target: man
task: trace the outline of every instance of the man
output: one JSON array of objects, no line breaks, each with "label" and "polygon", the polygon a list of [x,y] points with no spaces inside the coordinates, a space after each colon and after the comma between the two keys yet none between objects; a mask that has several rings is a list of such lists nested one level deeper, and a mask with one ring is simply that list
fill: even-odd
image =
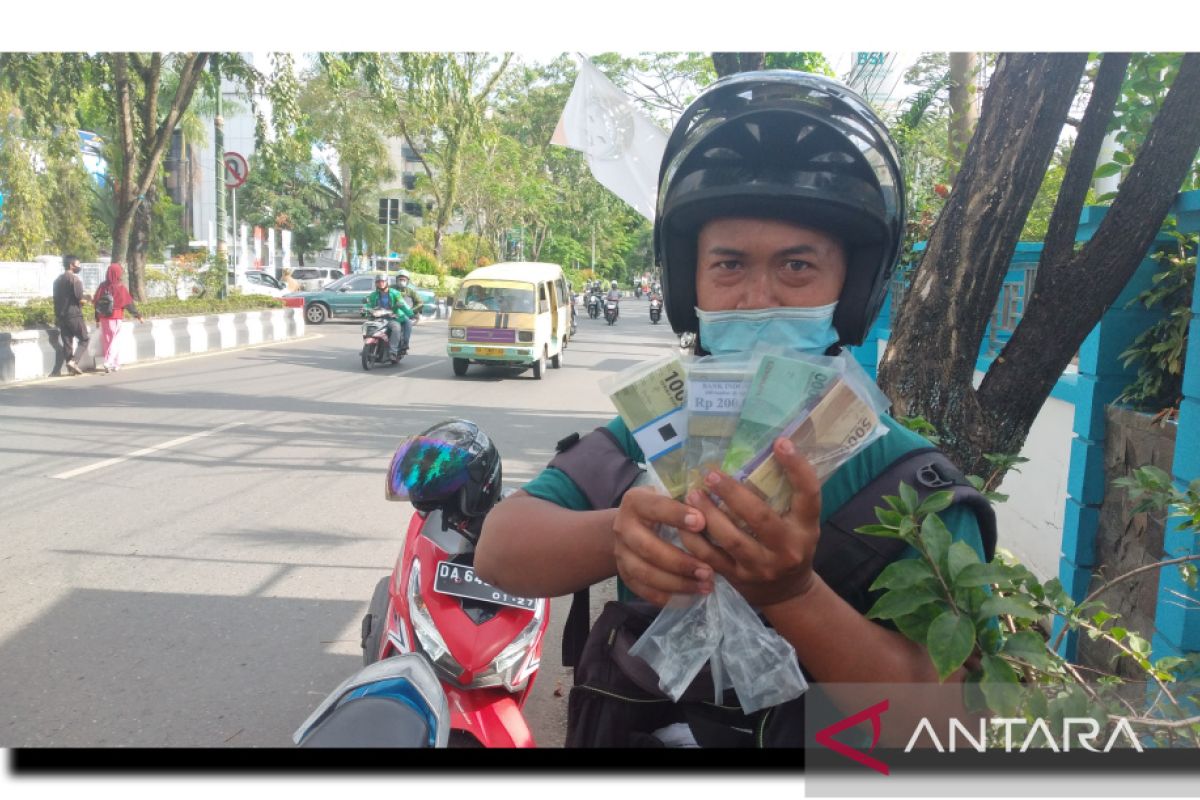
[{"label": "man", "polygon": [[[698,353],[741,353],[760,338],[818,355],[860,343],[878,312],[901,249],[904,225],[903,181],[896,151],[884,126],[864,102],[841,84],[823,77],[787,71],[736,74],[711,85],[685,112],[667,142],[660,173],[654,239],[668,317],[676,333],[698,332]],[[865,617],[866,603],[852,604],[839,595],[842,578],[827,580],[813,567],[820,539],[827,551],[835,540],[823,536],[826,520],[903,454],[929,443],[884,415],[889,432],[846,463],[822,485],[806,458],[782,437],[772,451],[796,492],[790,510],[778,515],[746,487],[718,470],[705,475],[705,492],[692,491],[680,503],[647,487],[605,486],[593,478],[600,462],[609,475],[628,474],[627,463],[644,460],[637,443],[619,417],[590,435],[598,455],[580,467],[560,458],[489,515],[475,556],[478,576],[512,593],[527,596],[561,596],[616,575],[623,598],[633,594],[661,607],[674,595],[711,593],[719,573],[792,645],[805,672],[816,682],[937,684],[937,674],[925,647]],[[973,513],[957,504],[940,515],[955,537],[986,558],[980,527]],[[920,716],[928,711],[919,692],[891,700],[898,717]],[[780,724],[776,742],[799,747],[795,727]],[[679,529],[684,550],[658,537],[661,525]],[[741,519],[755,521],[751,533],[742,530],[716,500]],[[773,308],[773,315],[744,313]],[[963,681],[962,668],[948,680]]]},{"label": "man", "polygon": [[[53,296],[56,325],[59,331],[62,353],[66,368],[73,375],[83,374],[78,362],[87,351],[90,343],[88,330],[82,314],[82,303],[90,301],[92,297],[84,292],[82,282],[78,275],[81,268],[79,257],[67,254],[64,258],[64,273],[56,278],[53,284]],[[71,346],[73,341],[77,343],[73,352]]]},{"label": "man", "polygon": [[605,297],[606,301],[612,302],[616,304],[615,318],[619,318],[619,306],[621,298],[621,292],[618,287],[618,284],[616,280],[612,280],[608,291]]},{"label": "man", "polygon": [[408,303],[413,312],[413,316],[402,321],[404,340],[403,347],[406,352],[408,348],[413,324],[420,319],[420,310],[423,306],[423,302],[420,296],[410,284],[410,275],[406,270],[400,270],[396,278],[396,285],[398,290]]},{"label": "man", "polygon": [[383,309],[392,311],[394,316],[388,320],[389,355],[393,364],[399,361],[401,350],[407,352],[407,341],[398,318],[407,321],[411,320],[415,314],[399,291],[388,286],[389,280],[386,275],[381,274],[376,277],[374,291],[364,300],[364,311],[371,309]]}]

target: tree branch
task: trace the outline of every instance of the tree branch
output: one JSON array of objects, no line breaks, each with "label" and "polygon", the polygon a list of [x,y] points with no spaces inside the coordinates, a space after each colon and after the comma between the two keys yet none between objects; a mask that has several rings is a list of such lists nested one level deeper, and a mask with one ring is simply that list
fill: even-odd
[{"label": "tree branch", "polygon": [[1091,183],[1096,164],[1130,59],[1129,53],[1108,53],[1103,56],[1093,91],[1081,123],[1065,176],[1049,222],[1039,269],[1038,282],[1059,264],[1067,262],[1073,253],[1075,236],[1083,204]]}]

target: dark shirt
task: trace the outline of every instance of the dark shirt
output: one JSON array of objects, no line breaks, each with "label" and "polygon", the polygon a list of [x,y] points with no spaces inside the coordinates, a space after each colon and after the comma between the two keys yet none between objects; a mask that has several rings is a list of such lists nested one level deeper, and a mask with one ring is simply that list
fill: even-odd
[{"label": "dark shirt", "polygon": [[68,270],[56,278],[53,284],[53,297],[56,319],[63,320],[71,318],[83,318],[81,306],[84,292],[81,279],[74,273]]}]

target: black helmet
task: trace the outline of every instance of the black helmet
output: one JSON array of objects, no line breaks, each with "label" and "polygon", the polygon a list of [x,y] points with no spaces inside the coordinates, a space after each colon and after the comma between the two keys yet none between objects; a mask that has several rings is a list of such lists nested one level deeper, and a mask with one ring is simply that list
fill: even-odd
[{"label": "black helmet", "polygon": [[400,444],[391,461],[386,490],[387,499],[411,502],[418,510],[428,512],[439,508],[450,518],[476,518],[486,514],[500,498],[502,481],[500,456],[490,439],[474,422],[461,419],[451,419],[439,423],[420,433],[409,437]]},{"label": "black helmet", "polygon": [[901,249],[905,217],[903,181],[895,146],[882,122],[861,97],[841,83],[823,76],[784,69],[734,74],[709,85],[685,111],[668,140],[660,169],[654,232],[655,257],[662,270],[664,305],[675,332],[697,331],[695,279],[697,235],[704,222],[719,216],[754,216],[794,221],[826,231],[843,240],[847,258],[847,273],[834,318],[841,344],[860,344],[879,311]]}]

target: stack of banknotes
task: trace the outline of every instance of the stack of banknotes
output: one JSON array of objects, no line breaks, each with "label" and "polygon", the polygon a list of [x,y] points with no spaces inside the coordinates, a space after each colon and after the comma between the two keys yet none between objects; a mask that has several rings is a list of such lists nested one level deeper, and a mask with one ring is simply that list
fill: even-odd
[{"label": "stack of banknotes", "polygon": [[668,495],[680,499],[691,489],[701,486],[706,471],[718,468],[754,489],[776,512],[783,513],[791,505],[792,485],[772,454],[773,442],[786,436],[813,465],[821,481],[888,429],[880,422],[880,395],[848,353],[837,357],[816,356],[764,344],[748,354],[687,358],[672,354],[607,378],[601,383],[644,453],[646,463]]}]

